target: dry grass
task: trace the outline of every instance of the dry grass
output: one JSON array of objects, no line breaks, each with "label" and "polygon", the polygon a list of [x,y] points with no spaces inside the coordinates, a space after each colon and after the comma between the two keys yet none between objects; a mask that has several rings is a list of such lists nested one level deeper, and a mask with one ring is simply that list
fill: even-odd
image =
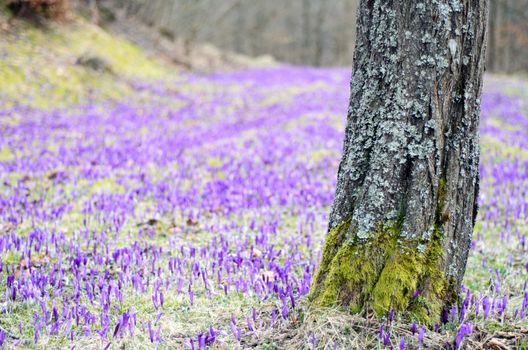
[{"label": "dry grass", "polygon": [[[399,348],[401,338],[405,338],[405,349],[447,349],[454,348],[454,341],[456,334],[456,324],[447,324],[441,332],[426,331],[422,343],[418,342],[418,334],[411,331],[412,324],[396,320],[391,323],[372,316],[358,315],[351,314],[345,310],[335,308],[315,309],[310,307],[306,299],[299,307],[289,322],[281,322],[270,328],[256,332],[252,340],[242,343],[242,348],[277,349],[305,349],[310,348],[323,350],[336,348],[341,349],[380,349]],[[521,323],[494,330],[490,323],[476,324],[474,331],[462,344],[461,349],[506,350],[527,349],[528,341],[528,328]],[[380,324],[384,326],[384,333],[391,332],[390,343],[385,347],[379,338]]]}]

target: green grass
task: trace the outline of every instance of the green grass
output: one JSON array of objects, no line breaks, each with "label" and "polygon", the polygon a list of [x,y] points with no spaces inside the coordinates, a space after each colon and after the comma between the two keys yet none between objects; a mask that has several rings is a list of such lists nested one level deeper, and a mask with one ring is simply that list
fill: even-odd
[{"label": "green grass", "polygon": [[[0,61],[0,97],[8,103],[20,101],[20,96],[24,96],[24,102],[28,105],[41,108],[58,107],[75,104],[88,98],[117,99],[131,93],[130,82],[137,80],[150,81],[177,77],[177,72],[175,68],[157,59],[150,57],[139,48],[121,38],[110,34],[99,27],[77,18],[69,22],[57,24],[52,23],[46,28],[39,28],[22,21],[16,21],[15,26],[8,31],[0,31],[0,53],[5,54]],[[105,72],[96,72],[89,68],[75,63],[81,57],[95,57],[109,64],[109,70]],[[6,13],[0,14],[5,19]]]}]

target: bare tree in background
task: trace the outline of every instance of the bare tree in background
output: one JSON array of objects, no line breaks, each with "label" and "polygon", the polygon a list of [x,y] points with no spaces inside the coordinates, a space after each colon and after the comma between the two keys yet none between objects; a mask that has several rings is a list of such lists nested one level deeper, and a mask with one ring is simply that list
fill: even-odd
[{"label": "bare tree in background", "polygon": [[[358,0],[265,0],[192,0],[97,0],[99,6],[123,10],[127,16],[138,19],[167,35],[183,39],[191,50],[193,43],[208,42],[225,50],[229,50],[252,56],[269,54],[281,61],[301,64],[318,65],[351,65],[353,45],[355,38],[355,19]],[[528,69],[528,0],[490,0],[490,28],[488,58],[488,71],[511,73]]]},{"label": "bare tree in background", "polygon": [[488,69],[493,72],[514,73],[520,71],[528,71],[528,0],[490,0],[489,44],[488,57]]},{"label": "bare tree in background", "polygon": [[282,61],[301,64],[320,65],[350,65],[352,61],[352,44],[354,40],[357,0],[292,0],[285,2],[281,0],[221,0],[197,0],[193,1],[183,0],[97,0],[99,6],[116,11],[124,11],[126,16],[138,19],[144,23],[160,30],[163,34],[184,39],[190,46],[195,42],[209,42],[221,48],[252,56],[269,54]]}]

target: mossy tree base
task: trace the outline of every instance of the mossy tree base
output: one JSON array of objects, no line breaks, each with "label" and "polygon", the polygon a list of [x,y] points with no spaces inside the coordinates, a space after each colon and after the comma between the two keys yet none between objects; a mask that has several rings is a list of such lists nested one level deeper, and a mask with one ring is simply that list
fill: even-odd
[{"label": "mossy tree base", "polygon": [[[353,242],[343,239],[350,226],[350,220],[330,231],[323,252],[323,260],[317,272],[310,296],[315,304],[322,306],[340,305],[349,307],[351,312],[358,313],[365,309],[370,309],[380,316],[386,315],[392,309],[399,312],[408,312],[410,317],[430,325],[438,321],[443,307],[456,301],[456,294],[449,290],[453,288],[443,272],[441,229],[437,229],[423,253],[415,248],[420,242],[400,242],[398,224],[391,227],[381,227],[373,233],[371,239]],[[337,242],[341,242],[340,246],[336,249]]]}]

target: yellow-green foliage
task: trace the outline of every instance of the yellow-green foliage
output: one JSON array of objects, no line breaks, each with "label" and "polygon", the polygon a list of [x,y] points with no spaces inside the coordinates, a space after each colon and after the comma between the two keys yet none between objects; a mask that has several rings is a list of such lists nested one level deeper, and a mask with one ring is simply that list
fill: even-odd
[{"label": "yellow-green foliage", "polygon": [[528,151],[518,146],[509,145],[500,140],[495,137],[489,135],[485,135],[481,137],[482,151],[482,155],[489,151],[495,152],[501,155],[502,158],[505,159],[512,156],[518,157],[521,159],[528,159]]},{"label": "yellow-green foliage", "polygon": [[88,54],[102,58],[109,63],[113,72],[128,77],[147,79],[163,79],[171,74],[169,67],[165,66],[160,62],[148,57],[137,47],[125,40],[110,34],[95,26],[84,24],[75,30],[64,32],[57,42],[57,44],[68,43],[67,51],[78,56],[88,53]]},{"label": "yellow-green foliage", "polygon": [[11,150],[8,146],[4,146],[0,148],[0,161],[7,161],[11,160],[15,158],[15,156]]},{"label": "yellow-green foliage", "polygon": [[90,190],[91,193],[98,193],[102,192],[111,193],[121,193],[121,194],[125,192],[125,190],[123,186],[115,182],[115,180],[111,178],[102,178],[104,179],[100,179],[93,183]]},{"label": "yellow-green foliage", "polygon": [[[28,23],[18,21],[15,27],[8,32],[1,32],[0,51],[5,54],[0,61],[0,98],[6,103],[23,100],[26,104],[42,108],[66,106],[80,102],[86,97],[109,99],[116,99],[132,92],[129,82],[137,79],[156,80],[174,76],[170,68],[159,61],[149,58],[139,49],[125,40],[110,34],[98,27],[84,22],[80,18],[70,23],[51,24],[49,29],[38,28]],[[75,63],[82,56],[96,57],[107,63],[110,69],[105,72],[99,72]]]}]

